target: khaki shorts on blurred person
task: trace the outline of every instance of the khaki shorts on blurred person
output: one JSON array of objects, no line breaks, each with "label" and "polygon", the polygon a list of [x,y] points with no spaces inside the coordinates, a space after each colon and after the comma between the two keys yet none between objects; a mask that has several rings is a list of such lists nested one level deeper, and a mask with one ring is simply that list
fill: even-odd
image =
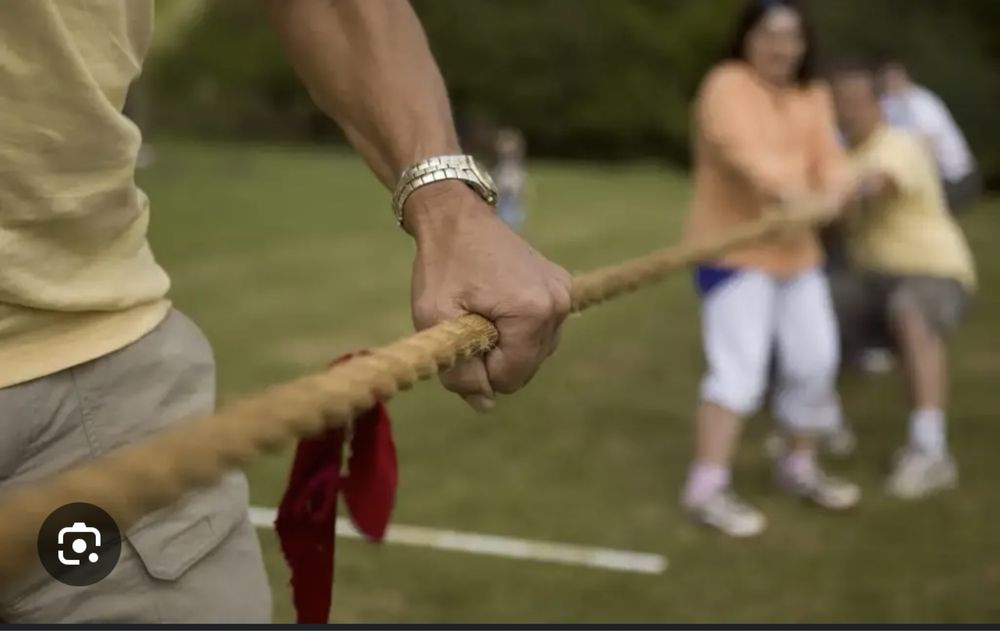
[{"label": "khaki shorts on blurred person", "polygon": [[946,339],[955,332],[965,317],[971,302],[971,292],[955,279],[920,275],[897,275],[864,270],[836,269],[829,273],[831,290],[836,307],[845,357],[853,357],[867,348],[893,348],[897,346],[890,325],[893,311],[912,310],[920,314],[936,334]]}]

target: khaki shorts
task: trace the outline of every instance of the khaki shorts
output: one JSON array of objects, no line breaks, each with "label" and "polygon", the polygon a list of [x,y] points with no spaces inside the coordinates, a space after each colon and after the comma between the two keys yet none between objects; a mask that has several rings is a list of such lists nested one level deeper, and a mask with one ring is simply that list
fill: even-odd
[{"label": "khaki shorts", "polygon": [[[147,515],[127,532],[118,564],[108,577],[88,587],[72,587],[58,582],[41,572],[0,589],[0,620],[10,623],[265,623],[271,621],[271,596],[257,537],[248,517],[248,492],[245,477],[237,471],[210,489],[192,493],[173,506]],[[214,410],[215,372],[211,348],[197,326],[175,310],[154,330],[130,346],[95,360],[34,381],[0,389],[0,488],[36,481],[169,427],[172,423]]]},{"label": "khaki shorts", "polygon": [[967,313],[971,299],[969,291],[955,279],[914,275],[894,275],[868,271],[850,270],[837,270],[830,274],[832,292],[846,354],[875,346],[895,347],[890,325],[892,313],[903,308],[920,313],[932,331],[943,339],[953,334]]}]

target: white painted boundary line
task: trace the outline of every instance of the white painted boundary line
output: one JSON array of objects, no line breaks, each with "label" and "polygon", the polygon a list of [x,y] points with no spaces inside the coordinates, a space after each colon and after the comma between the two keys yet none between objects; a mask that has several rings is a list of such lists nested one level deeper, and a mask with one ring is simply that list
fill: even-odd
[{"label": "white painted boundary line", "polygon": [[[388,543],[462,552],[507,558],[532,560],[645,574],[660,574],[666,570],[668,563],[666,558],[660,555],[604,548],[589,547],[473,533],[468,533],[404,525],[390,525],[385,539]],[[258,507],[250,507],[251,522],[258,528],[272,528],[276,513],[274,509]],[[337,536],[355,539],[362,538],[348,518],[337,518]]]}]

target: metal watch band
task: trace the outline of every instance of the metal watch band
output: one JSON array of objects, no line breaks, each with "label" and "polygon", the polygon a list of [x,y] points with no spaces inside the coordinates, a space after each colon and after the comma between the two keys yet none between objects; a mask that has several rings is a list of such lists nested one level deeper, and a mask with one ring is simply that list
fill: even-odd
[{"label": "metal watch band", "polygon": [[397,223],[403,226],[403,208],[409,196],[423,186],[445,180],[457,180],[466,183],[490,205],[496,205],[497,191],[491,177],[470,155],[444,155],[423,160],[407,168],[402,174],[392,199],[392,206]]}]

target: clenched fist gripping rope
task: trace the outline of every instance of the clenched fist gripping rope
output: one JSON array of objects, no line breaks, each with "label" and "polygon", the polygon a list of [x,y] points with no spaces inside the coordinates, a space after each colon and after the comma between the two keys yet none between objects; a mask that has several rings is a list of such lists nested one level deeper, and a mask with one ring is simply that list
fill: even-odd
[{"label": "clenched fist gripping rope", "polygon": [[[104,508],[123,530],[145,514],[173,503],[190,490],[217,481],[226,471],[246,466],[261,455],[277,449],[294,440],[348,424],[355,415],[466,358],[488,351],[497,342],[497,331],[489,321],[477,315],[468,315],[438,324],[320,373],[308,375],[232,402],[214,414],[192,419],[145,441],[122,448],[94,462],[65,471],[44,482],[9,490],[0,497],[0,585],[31,569],[37,563],[36,538],[43,520],[56,508],[72,502],[85,502]],[[813,226],[826,215],[811,211],[794,214],[774,214],[740,227],[716,240],[662,250],[573,277],[572,297],[575,312],[658,281],[681,268],[762,239]]]}]

